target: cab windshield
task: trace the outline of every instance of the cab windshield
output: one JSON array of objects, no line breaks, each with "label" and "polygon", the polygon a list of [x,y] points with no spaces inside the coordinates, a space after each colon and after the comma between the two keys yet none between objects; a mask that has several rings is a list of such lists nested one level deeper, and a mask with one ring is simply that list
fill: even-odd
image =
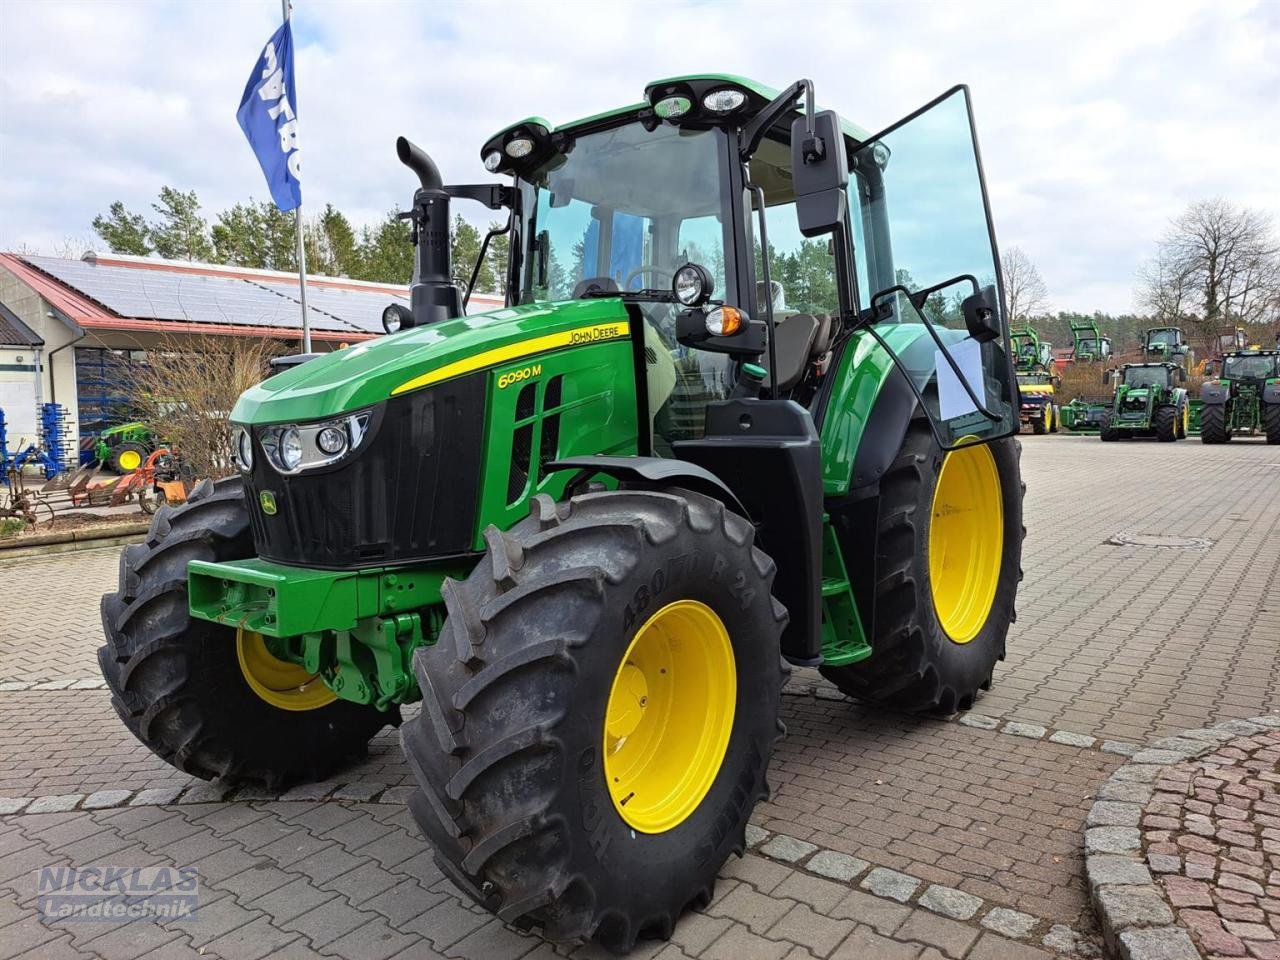
[{"label": "cab windshield", "polygon": [[1239,356],[1225,358],[1223,376],[1229,379],[1264,379],[1276,376],[1277,358],[1266,356]]},{"label": "cab windshield", "polygon": [[1175,330],[1162,330],[1152,332],[1149,336],[1149,344],[1153,346],[1158,346],[1173,347],[1178,345],[1179,341],[1179,333]]},{"label": "cab windshield", "polygon": [[1166,367],[1131,367],[1125,369],[1123,383],[1130,388],[1168,386],[1171,380],[1171,373]]},{"label": "cab windshield", "polygon": [[669,441],[702,435],[706,403],[725,398],[733,387],[734,365],[728,356],[693,350],[676,343],[676,307],[657,298],[669,293],[674,271],[690,261],[706,267],[713,281],[712,299],[723,300],[728,284],[725,250],[733,250],[725,184],[728,151],[723,130],[690,130],[664,124],[649,132],[637,122],[578,136],[570,149],[519,181],[520,276],[516,302],[559,301],[615,291],[640,292],[639,307],[645,318],[648,395],[656,448],[663,453]]}]

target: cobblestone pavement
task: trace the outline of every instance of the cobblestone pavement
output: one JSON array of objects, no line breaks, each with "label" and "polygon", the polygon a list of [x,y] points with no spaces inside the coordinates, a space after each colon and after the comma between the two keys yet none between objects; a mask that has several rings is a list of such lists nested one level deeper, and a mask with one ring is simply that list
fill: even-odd
[{"label": "cobblestone pavement", "polygon": [[[1142,740],[1280,708],[1275,650],[1280,625],[1280,450],[1249,441],[1216,448],[1196,444],[1102,444],[1094,438],[1023,438],[1028,527],[1018,621],[993,689],[959,723],[886,714],[849,703],[809,672],[797,670],[782,707],[790,731],[774,758],[772,799],[757,809],[750,852],[727,865],[713,905],[681,921],[672,944],[636,954],[677,957],[1008,957],[1093,956],[1099,947],[1080,855],[1084,821],[1098,787]],[[176,791],[193,783],[138,746],[115,717],[96,671],[97,596],[115,585],[116,550],[106,550],[0,565],[5,601],[0,611],[0,798],[45,798],[0,820],[0,960],[15,956],[304,956],[551,957],[557,952],[474,911],[435,870],[396,790],[412,781],[391,731],[376,737],[366,761],[342,774],[354,798],[377,797],[386,802],[293,802],[250,795],[222,803],[173,803]],[[201,914],[189,922],[41,924],[33,913],[35,870],[54,863],[196,865],[203,880]],[[1199,550],[1107,545],[1120,532],[1208,538],[1213,543]],[[109,795],[96,791],[164,789],[170,793]]]}]

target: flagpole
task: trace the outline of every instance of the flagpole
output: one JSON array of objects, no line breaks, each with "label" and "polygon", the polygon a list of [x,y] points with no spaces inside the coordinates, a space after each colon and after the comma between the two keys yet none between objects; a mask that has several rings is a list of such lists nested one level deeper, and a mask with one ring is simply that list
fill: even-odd
[{"label": "flagpole", "polygon": [[[296,225],[296,257],[299,273],[300,295],[302,322],[302,353],[311,353],[311,340],[306,289],[306,270],[304,240],[302,207],[300,202],[295,209]],[[291,18],[290,0],[281,0],[283,21],[287,23]]]}]

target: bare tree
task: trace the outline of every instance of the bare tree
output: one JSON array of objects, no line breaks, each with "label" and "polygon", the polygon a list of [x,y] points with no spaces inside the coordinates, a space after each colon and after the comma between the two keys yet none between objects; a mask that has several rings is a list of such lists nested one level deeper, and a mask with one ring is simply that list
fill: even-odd
[{"label": "bare tree", "polygon": [[1139,272],[1139,298],[1158,321],[1191,327],[1202,345],[1211,346],[1219,335],[1241,325],[1280,323],[1280,249],[1271,218],[1260,211],[1238,208],[1221,198],[1193,202],[1173,222],[1158,244],[1156,254]]},{"label": "bare tree", "polygon": [[1026,323],[1032,316],[1044,313],[1048,306],[1048,295],[1047,288],[1034,263],[1022,249],[1016,246],[1005,249],[1001,255],[1001,268],[1011,323]]},{"label": "bare tree", "polygon": [[230,411],[241,394],[267,376],[269,359],[284,352],[284,345],[270,340],[207,335],[183,341],[167,341],[147,352],[147,363],[135,371],[141,417],[198,477],[221,477],[232,473]]}]

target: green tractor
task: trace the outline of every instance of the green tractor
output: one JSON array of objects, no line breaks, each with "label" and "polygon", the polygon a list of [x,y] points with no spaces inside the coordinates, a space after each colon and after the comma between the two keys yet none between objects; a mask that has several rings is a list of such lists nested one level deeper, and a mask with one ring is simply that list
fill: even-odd
[{"label": "green tractor", "polygon": [[146,424],[139,422],[129,422],[105,429],[95,439],[92,456],[109,470],[118,474],[130,473],[142,465],[157,445],[153,431]]},{"label": "green tractor", "polygon": [[1015,366],[1018,373],[1045,372],[1052,370],[1054,363],[1051,343],[1042,340],[1037,332],[1030,324],[1010,329],[1011,340],[1015,353]]},{"label": "green tractor", "polygon": [[1193,361],[1193,352],[1191,346],[1186,342],[1181,328],[1169,326],[1146,329],[1143,341],[1143,358],[1149,362],[1171,362],[1189,369]]},{"label": "green tractor", "polygon": [[[689,76],[650,83],[641,102],[562,126],[530,118],[495,133],[479,153],[486,168],[511,183],[447,186],[428,155],[402,138],[396,149],[420,180],[410,215],[416,249],[410,308],[387,307],[389,336],[302,362],[243,394],[232,413],[238,476],[199,487],[184,506],[161,508],[145,541],[123,551],[118,590],[103,598],[100,664],[122,721],[152,751],[193,776],[274,786],[328,776],[415,701],[422,705],[399,735],[418,786],[409,805],[449,878],[500,919],[559,940],[594,940],[619,953],[643,938],[668,936],[683,910],[708,903],[722,862],[744,849],[744,827],[766,788],[787,664],[816,666],[843,691],[884,708],[954,713],[990,685],[1014,613],[1023,532],[1015,383],[994,242],[966,88],[958,87],[874,137],[815,106],[808,80],[777,92],[736,76]],[[507,307],[468,317],[449,262],[450,201],[459,197],[511,211]],[[937,197],[949,197],[941,230]]]},{"label": "green tractor", "polygon": [[1124,364],[1118,371],[1110,369],[1104,373],[1104,383],[1116,383],[1110,407],[1100,415],[1099,436],[1104,441],[1135,437],[1154,437],[1161,441],[1169,442],[1186,438],[1190,428],[1190,406],[1187,390],[1176,383],[1186,383],[1186,370],[1174,362]]},{"label": "green tractor", "polygon": [[1223,356],[1218,379],[1205,382],[1201,389],[1201,441],[1207,445],[1228,442],[1237,431],[1264,432],[1268,444],[1280,444],[1280,351],[1276,350],[1231,351]]},{"label": "green tractor", "polygon": [[1082,321],[1070,320],[1069,324],[1073,339],[1071,362],[1084,363],[1104,362],[1112,356],[1112,339],[1103,335],[1095,319],[1090,318]]}]

